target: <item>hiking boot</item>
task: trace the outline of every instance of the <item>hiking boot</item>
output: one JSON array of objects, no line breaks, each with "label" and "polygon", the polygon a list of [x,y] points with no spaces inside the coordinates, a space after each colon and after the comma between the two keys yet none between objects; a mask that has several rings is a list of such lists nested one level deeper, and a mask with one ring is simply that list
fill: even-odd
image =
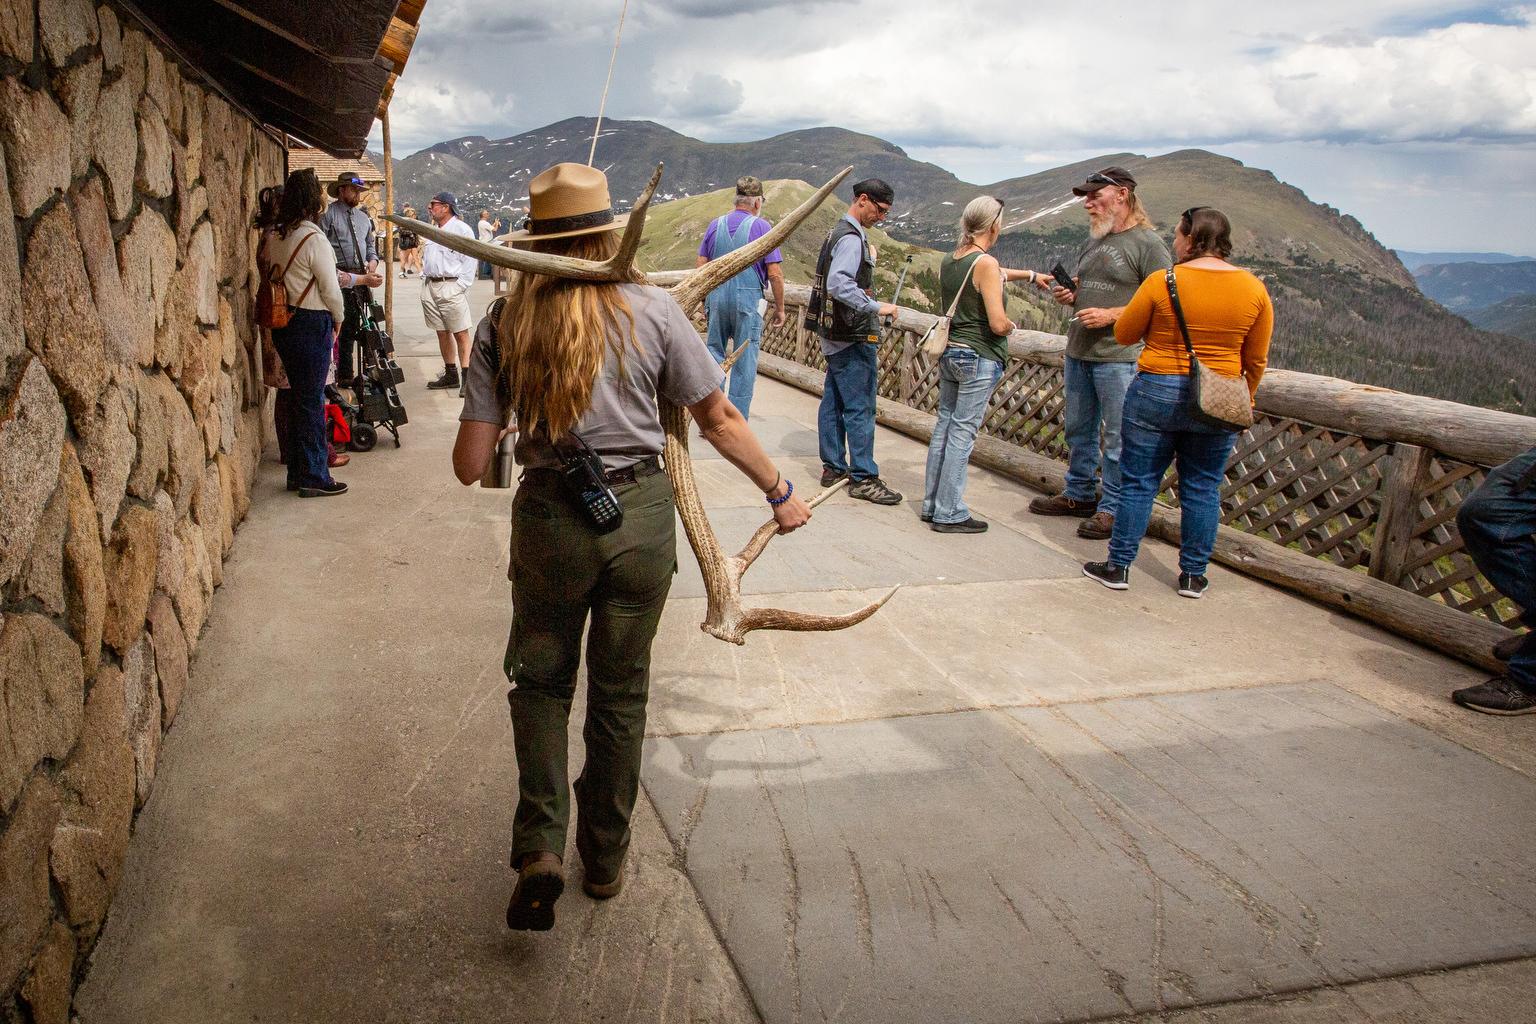
[{"label": "hiking boot", "polygon": [[930,528],[935,532],[958,534],[977,534],[985,532],[988,528],[988,523],[973,516],[961,521],[953,523],[932,523]]},{"label": "hiking boot", "polygon": [[1068,516],[1087,518],[1095,513],[1097,506],[1097,499],[1082,501],[1070,498],[1063,494],[1052,496],[1035,498],[1028,505],[1029,511],[1036,514],[1051,516]]},{"label": "hiking boot", "polygon": [[1209,582],[1207,576],[1181,573],[1179,579],[1177,591],[1180,596],[1193,599],[1201,599],[1209,586]]},{"label": "hiking boot", "polygon": [[824,468],[821,474],[820,480],[820,484],[823,489],[830,487],[849,475],[844,471],[840,471],[828,468]]},{"label": "hiking boot", "polygon": [[582,885],[583,891],[590,897],[596,900],[606,900],[617,896],[623,888],[623,871],[622,866],[611,880],[606,882],[600,881],[588,872],[584,874]]},{"label": "hiking boot", "polygon": [[447,366],[439,377],[430,382],[426,385],[428,389],[439,390],[455,389],[460,387],[460,381],[457,366]]},{"label": "hiking boot", "polygon": [[1454,691],[1451,696],[1455,703],[1473,710],[1493,715],[1512,716],[1536,712],[1536,690],[1528,688],[1504,675],[1493,677],[1478,685]]},{"label": "hiking boot", "polygon": [[1511,660],[1531,637],[1531,633],[1519,633],[1502,640],[1493,647],[1493,654],[1496,659],[1506,662]]},{"label": "hiking boot", "polygon": [[1128,575],[1128,567],[1115,566],[1107,562],[1091,562],[1085,564],[1082,571],[1085,576],[1098,582],[1109,589],[1118,590],[1129,590]]},{"label": "hiking boot", "polygon": [[1096,511],[1081,524],[1076,531],[1077,536],[1088,539],[1103,540],[1110,538],[1113,532],[1115,514],[1103,511]]},{"label": "hiking boot", "polygon": [[348,489],[347,483],[333,480],[325,484],[316,486],[302,485],[297,488],[298,493],[301,498],[306,498],[334,496],[346,493]]},{"label": "hiking boot", "polygon": [[873,477],[853,483],[847,492],[851,497],[884,506],[893,506],[899,504],[902,500],[902,495],[892,490],[878,477]]},{"label": "hiking boot", "polygon": [[930,524],[933,522],[933,515],[926,513],[920,513],[919,518],[921,523]]},{"label": "hiking boot", "polygon": [[561,860],[551,852],[527,855],[519,872],[519,876],[506,912],[506,922],[509,929],[520,930],[547,931],[553,927],[555,918],[554,905],[565,889]]}]

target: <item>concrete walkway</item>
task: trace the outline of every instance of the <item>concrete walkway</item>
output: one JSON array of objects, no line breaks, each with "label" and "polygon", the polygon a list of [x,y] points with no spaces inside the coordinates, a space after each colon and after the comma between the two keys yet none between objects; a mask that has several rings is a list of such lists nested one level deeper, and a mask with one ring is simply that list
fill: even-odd
[{"label": "concrete walkway", "polygon": [[[508,934],[501,919],[513,878],[505,860],[516,785],[500,664],[509,616],[507,494],[459,487],[448,468],[457,397],[422,389],[440,364],[415,308],[414,280],[396,298],[408,412],[403,446],[353,456],[347,497],[303,502],[282,492],[282,467],[266,462],[133,843],[121,889],[77,1003],[84,1024],[127,1022],[986,1021],[1415,1022],[1528,1020],[1536,976],[1536,744],[1531,723],[1462,713],[1444,695],[1476,674],[1407,643],[1218,568],[1205,601],[1179,599],[1172,551],[1150,545],[1124,594],[1082,579],[1078,564],[1104,549],[1024,510],[1028,491],[973,471],[970,504],[995,527],[983,537],[936,536],[916,522],[924,448],[883,430],[876,445],[884,476],[910,499],[894,510],[834,497],[804,532],[776,540],[746,580],[761,604],[846,611],[899,581],[905,588],[874,620],[839,634],[754,634],[738,649],[701,634],[702,588],[687,545],[657,643],[645,784],[625,893],[600,906],[570,887],[553,934]],[[815,399],[762,380],[752,422],[794,480],[815,479]],[[752,487],[709,451],[696,453],[699,478],[723,542],[738,545],[766,515]]]}]

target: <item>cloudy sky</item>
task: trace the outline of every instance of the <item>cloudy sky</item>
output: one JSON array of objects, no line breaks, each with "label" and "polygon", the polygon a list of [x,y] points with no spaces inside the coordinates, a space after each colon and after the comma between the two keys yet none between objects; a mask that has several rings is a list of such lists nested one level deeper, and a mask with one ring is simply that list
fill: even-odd
[{"label": "cloudy sky", "polygon": [[[1172,5],[1110,0],[1058,16],[1013,0],[630,0],[606,116],[653,120],[705,141],[741,141],[823,124],[877,135],[972,182],[990,182],[1109,152],[1159,153],[1197,145],[1271,170],[1318,200],[1355,214],[1388,246],[1414,250],[1497,250],[1536,257],[1536,4],[1476,4],[1399,0],[1301,0],[1237,5],[1196,0]],[[622,0],[431,0],[390,111],[396,157],[460,135],[510,136],[570,116],[596,114]]]}]

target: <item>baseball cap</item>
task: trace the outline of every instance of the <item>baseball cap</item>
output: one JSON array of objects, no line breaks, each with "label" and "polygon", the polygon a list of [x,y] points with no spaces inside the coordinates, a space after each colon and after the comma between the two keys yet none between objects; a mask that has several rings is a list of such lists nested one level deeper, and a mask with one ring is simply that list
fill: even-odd
[{"label": "baseball cap", "polygon": [[1137,185],[1136,179],[1126,169],[1116,166],[1112,166],[1089,175],[1083,184],[1072,188],[1073,194],[1080,197],[1091,194],[1106,186],[1126,187],[1134,191]]},{"label": "baseball cap", "polygon": [[736,194],[745,197],[760,197],[764,195],[762,182],[754,176],[745,175],[738,178],[736,182]]},{"label": "baseball cap", "polygon": [[433,196],[431,200],[447,205],[456,215],[457,209],[457,203],[455,195],[448,191],[440,191]]}]

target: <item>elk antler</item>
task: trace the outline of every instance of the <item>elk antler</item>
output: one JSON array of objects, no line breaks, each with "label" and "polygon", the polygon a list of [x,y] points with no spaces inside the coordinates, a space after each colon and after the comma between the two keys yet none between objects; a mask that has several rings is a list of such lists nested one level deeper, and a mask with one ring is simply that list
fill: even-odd
[{"label": "elk antler", "polygon": [[[741,606],[741,578],[779,530],[773,519],[760,527],[739,555],[726,557],[713,531],[698,492],[688,448],[688,413],[658,395],[659,411],[665,434],[664,457],[684,530],[703,575],[707,597],[706,619],[700,629],[722,640],[743,645],[747,633],[757,629],[801,631],[830,631],[846,628],[871,617],[900,587],[894,588],[877,601],[846,615],[818,615],[770,608],[750,609]],[[389,219],[451,249],[503,267],[553,276],[593,281],[628,281],[646,210],[663,171],[659,165],[632,212],[617,255],[601,263],[486,244],[396,216]],[[802,223],[852,170],[847,167],[759,239],[695,271],[670,291],[690,317],[711,290],[769,253]],[[813,508],[839,488],[825,489],[810,501]]]},{"label": "elk antler", "polygon": [[545,253],[537,253],[500,244],[490,244],[448,232],[429,224],[391,214],[385,218],[399,226],[456,251],[503,268],[558,277],[598,282],[628,281],[632,279],[632,265],[640,244],[646,213],[662,175],[662,165],[658,164],[647,185],[635,202],[616,253],[606,261],[593,261]]}]

